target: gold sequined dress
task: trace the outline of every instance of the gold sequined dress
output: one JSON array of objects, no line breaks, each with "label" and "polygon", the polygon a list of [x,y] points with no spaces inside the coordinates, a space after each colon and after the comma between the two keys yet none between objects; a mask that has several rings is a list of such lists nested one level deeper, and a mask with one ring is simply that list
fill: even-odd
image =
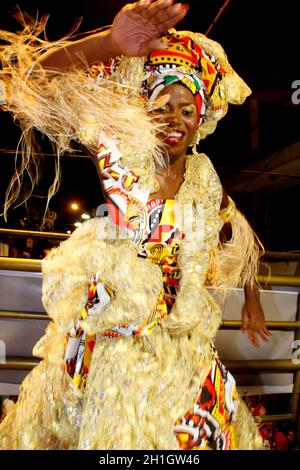
[{"label": "gold sequined dress", "polygon": [[[44,263],[43,301],[52,320],[45,335],[35,347],[34,354],[44,359],[24,380],[17,407],[0,426],[1,448],[24,449],[256,449],[263,447],[256,425],[237,393],[233,377],[223,366],[213,346],[213,340],[221,320],[220,308],[204,286],[215,262],[219,231],[223,224],[220,209],[222,188],[211,163],[204,154],[188,158],[184,182],[174,200],[149,199],[139,188],[139,178],[108,155],[106,149],[98,156],[111,217],[100,217],[87,221],[47,257]],[[175,220],[182,220],[182,207],[191,216],[205,214],[201,240],[189,230],[190,219],[183,232]],[[125,198],[130,205],[126,215],[120,209]]]}]

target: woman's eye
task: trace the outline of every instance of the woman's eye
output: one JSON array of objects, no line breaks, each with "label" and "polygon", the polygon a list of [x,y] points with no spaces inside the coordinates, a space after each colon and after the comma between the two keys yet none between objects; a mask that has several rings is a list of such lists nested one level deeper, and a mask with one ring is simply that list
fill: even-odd
[{"label": "woman's eye", "polygon": [[195,110],[192,108],[184,108],[182,111],[183,116],[190,117],[194,114]]},{"label": "woman's eye", "polygon": [[161,107],[157,109],[157,112],[163,114],[164,114],[168,112],[168,108],[166,107]]}]

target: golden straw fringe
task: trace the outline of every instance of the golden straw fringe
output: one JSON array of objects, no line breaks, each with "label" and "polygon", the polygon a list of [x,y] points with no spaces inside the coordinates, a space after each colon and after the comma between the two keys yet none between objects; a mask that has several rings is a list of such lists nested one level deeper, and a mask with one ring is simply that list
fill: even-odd
[{"label": "golden straw fringe", "polygon": [[264,251],[263,247],[257,236],[252,229],[244,216],[237,210],[234,219],[230,222],[232,235],[230,240],[220,244],[212,250],[211,258],[211,263],[207,278],[208,284],[219,289],[220,295],[225,295],[231,287],[242,287],[246,284],[253,285],[257,283],[256,278],[258,273],[259,263],[259,259]]},{"label": "golden straw fringe", "polygon": [[[101,134],[115,139],[128,166],[141,168],[142,181],[151,189],[155,187],[153,161],[161,158],[161,143],[157,137],[156,129],[162,127],[142,104],[137,92],[137,86],[123,83],[124,76],[130,72],[133,78],[133,69],[140,78],[143,68],[143,61],[140,57],[126,60],[121,73],[108,79],[101,77],[95,80],[89,75],[87,67],[83,70],[74,69],[63,72],[47,70],[38,62],[44,54],[65,46],[70,42],[65,39],[51,43],[36,37],[43,29],[35,24],[32,28],[27,25],[21,33],[15,33],[0,31],[0,39],[5,43],[0,45],[0,54],[2,67],[0,71],[1,95],[2,102],[6,100],[3,108],[9,110],[20,124],[23,134],[21,144],[23,152],[23,161],[9,189],[6,200],[5,215],[10,204],[15,201],[18,194],[22,171],[27,167],[31,152],[32,138],[31,130],[36,129],[48,137],[56,149],[57,156],[71,150],[73,141],[77,141],[89,148],[95,153],[101,141]],[[50,189],[50,197],[58,188],[59,176]],[[144,175],[148,167],[148,180]]]}]

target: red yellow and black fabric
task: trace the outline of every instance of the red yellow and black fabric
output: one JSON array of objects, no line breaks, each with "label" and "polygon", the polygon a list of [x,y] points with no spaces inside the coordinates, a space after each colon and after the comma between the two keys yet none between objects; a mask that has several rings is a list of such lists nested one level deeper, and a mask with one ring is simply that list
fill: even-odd
[{"label": "red yellow and black fabric", "polygon": [[220,95],[219,84],[225,71],[217,62],[216,58],[207,54],[194,40],[192,35],[187,32],[179,32],[174,30],[169,32],[169,34],[161,38],[166,48],[153,50],[149,55],[145,64],[145,75],[142,87],[142,94],[148,98],[150,102],[155,100],[162,89],[174,83],[179,82],[188,88],[194,95],[197,107],[199,125],[203,120],[205,115],[207,98],[210,102],[210,107],[218,110],[222,102],[222,98]]}]

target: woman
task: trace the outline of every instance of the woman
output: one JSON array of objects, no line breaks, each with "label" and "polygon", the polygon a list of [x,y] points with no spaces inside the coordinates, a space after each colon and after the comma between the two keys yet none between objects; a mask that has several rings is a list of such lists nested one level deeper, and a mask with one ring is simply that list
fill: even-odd
[{"label": "woman", "polygon": [[[227,111],[228,102],[241,103],[249,93],[249,89],[232,70],[220,45],[200,35],[172,30],[162,37],[158,37],[183,17],[187,9],[163,0],[157,2],[143,1],[125,7],[117,16],[110,30],[61,47],[42,56],[39,62],[53,71],[52,83],[35,62],[37,74],[30,85],[34,93],[30,92],[27,81],[23,91],[22,110],[24,114],[24,96],[37,96],[36,89],[51,90],[51,121],[62,113],[61,94],[54,92],[63,82],[64,101],[72,89],[72,106],[80,116],[79,122],[72,116],[68,127],[80,142],[97,148],[97,162],[111,218],[103,217],[88,221],[47,257],[44,266],[43,302],[54,322],[48,327],[46,336],[35,346],[34,354],[44,359],[23,382],[18,405],[1,426],[2,448],[158,449],[246,449],[263,448],[254,422],[237,394],[233,378],[221,363],[213,346],[213,341],[221,319],[220,309],[205,287],[209,283],[224,289],[239,282],[245,285],[244,327],[248,328],[249,338],[257,345],[257,334],[265,341],[268,337],[254,277],[259,249],[251,229],[222,189],[218,176],[206,155],[196,153],[195,146],[200,138],[214,131],[217,122]],[[6,101],[17,116],[18,107],[12,90],[22,73],[15,78],[9,68],[3,68],[6,73]],[[83,54],[89,64],[123,54],[127,56],[147,55],[146,59],[125,57],[93,66],[89,80],[80,75]],[[84,96],[95,98],[94,87],[102,94],[96,111],[90,107],[88,115],[82,113],[82,83],[88,83]],[[48,125],[33,120],[32,126],[39,127],[53,138],[55,124]],[[230,241],[219,244],[221,229],[230,223]],[[151,115],[140,111],[150,103]],[[97,112],[102,112],[101,127],[95,117]],[[189,146],[194,146],[194,155],[187,156]],[[59,135],[65,137],[67,133],[61,130]],[[81,105],[74,108],[74,99]]]}]

